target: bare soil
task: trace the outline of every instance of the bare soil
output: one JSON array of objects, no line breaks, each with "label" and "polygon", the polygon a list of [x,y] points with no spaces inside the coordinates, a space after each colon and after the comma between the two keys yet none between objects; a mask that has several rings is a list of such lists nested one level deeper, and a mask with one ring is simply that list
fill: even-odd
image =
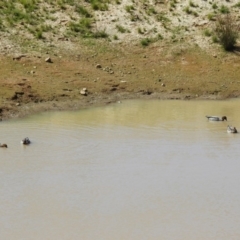
[{"label": "bare soil", "polygon": [[[145,48],[138,45],[130,44],[111,45],[103,42],[100,46],[95,46],[92,51],[85,51],[83,47],[69,51],[48,52],[39,54],[28,53],[24,55],[13,56],[9,54],[0,56],[1,65],[0,72],[0,119],[5,120],[11,118],[21,117],[38,112],[56,110],[76,110],[92,106],[97,106],[127,99],[153,98],[160,99],[220,99],[235,98],[240,96],[240,57],[238,53],[226,53],[219,49],[217,53],[210,53],[203,50],[198,47],[188,48],[188,45],[181,44],[171,45],[151,45]],[[83,88],[87,88],[87,94],[83,96],[80,92]],[[52,63],[46,62],[45,58],[51,56]]]}]

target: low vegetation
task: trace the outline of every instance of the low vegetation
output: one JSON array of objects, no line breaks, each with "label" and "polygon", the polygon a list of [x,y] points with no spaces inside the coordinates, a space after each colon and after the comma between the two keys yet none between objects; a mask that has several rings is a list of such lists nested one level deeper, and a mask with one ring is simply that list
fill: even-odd
[{"label": "low vegetation", "polygon": [[[208,42],[207,37],[211,36],[215,39],[214,42],[219,43],[227,50],[232,49],[231,45],[236,45],[238,36],[232,23],[229,27],[234,31],[224,28],[223,19],[219,20],[218,15],[233,15],[237,25],[240,19],[240,12],[235,11],[240,7],[240,2],[234,3],[230,1],[223,2],[219,0],[210,1],[190,0],[186,1],[172,0],[138,0],[125,1],[121,0],[12,0],[10,1],[0,1],[0,35],[5,33],[11,37],[11,40],[16,36],[21,36],[21,38],[16,37],[17,42],[21,39],[26,42],[35,40],[39,43],[55,43],[60,39],[69,39],[73,42],[83,39],[91,39],[95,40],[102,39],[114,40],[118,43],[126,41],[131,42],[140,43],[140,46],[148,46],[152,43],[156,43],[160,39],[155,35],[161,35],[161,40],[169,41],[172,43],[181,42],[186,32],[185,38],[193,45],[198,40],[198,45],[206,47]],[[201,21],[209,21],[206,27],[201,25]],[[231,33],[227,40],[224,36],[223,32]],[[215,27],[217,21],[219,27]],[[176,31],[176,29],[181,29],[181,31]],[[211,28],[216,30],[210,31]]]},{"label": "low vegetation", "polygon": [[229,14],[225,15],[219,15],[217,18],[216,26],[215,30],[216,36],[220,44],[223,46],[225,50],[229,51],[233,50],[237,41],[239,33],[240,27],[240,25],[236,24],[236,20]]}]

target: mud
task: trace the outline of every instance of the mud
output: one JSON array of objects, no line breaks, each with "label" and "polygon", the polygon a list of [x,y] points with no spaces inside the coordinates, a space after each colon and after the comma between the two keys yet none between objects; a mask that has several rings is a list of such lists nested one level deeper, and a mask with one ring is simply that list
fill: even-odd
[{"label": "mud", "polygon": [[[135,46],[125,46],[117,47],[107,46],[105,50],[82,51],[81,50],[69,53],[65,52],[38,54],[29,53],[14,57],[10,55],[0,57],[1,64],[0,75],[0,118],[3,120],[20,117],[39,112],[55,110],[77,110],[92,106],[98,106],[127,99],[149,98],[166,99],[218,99],[235,98],[240,96],[240,59],[238,54],[221,52],[213,55],[200,49],[172,48],[165,46],[153,46],[146,48]],[[87,90],[86,94],[80,94],[83,87]],[[52,61],[45,61],[50,56]]]}]

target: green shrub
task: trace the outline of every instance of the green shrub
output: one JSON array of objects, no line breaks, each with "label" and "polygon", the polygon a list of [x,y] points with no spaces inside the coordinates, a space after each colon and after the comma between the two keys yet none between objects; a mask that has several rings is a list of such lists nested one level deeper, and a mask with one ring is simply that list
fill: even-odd
[{"label": "green shrub", "polygon": [[102,31],[98,31],[93,33],[92,36],[94,38],[107,38],[108,36],[108,34],[104,31],[106,30]]},{"label": "green shrub", "polygon": [[147,46],[152,42],[151,39],[147,38],[144,38],[143,40],[142,38],[140,42],[142,46]]},{"label": "green shrub", "polygon": [[207,16],[207,17],[210,21],[214,21],[216,17],[217,16],[213,13],[209,13]]},{"label": "green shrub", "polygon": [[91,18],[92,16],[85,8],[79,5],[78,5],[76,6],[75,7],[75,11],[83,16],[87,18]]},{"label": "green shrub", "polygon": [[138,31],[139,34],[144,34],[144,32],[139,26]]},{"label": "green shrub", "polygon": [[176,8],[176,6],[174,2],[171,2],[170,5],[171,8]]},{"label": "green shrub", "polygon": [[126,7],[125,5],[125,10],[129,13],[131,13],[134,9],[133,5],[127,5]]},{"label": "green shrub", "polygon": [[160,34],[158,34],[157,37],[158,40],[163,40],[163,36]]},{"label": "green shrub", "polygon": [[94,10],[106,11],[108,10],[108,6],[106,1],[100,0],[91,0],[91,5]]},{"label": "green shrub", "polygon": [[210,30],[209,29],[205,29],[204,31],[204,35],[208,37],[210,37],[212,34]]},{"label": "green shrub", "polygon": [[80,34],[84,37],[91,37],[92,35],[92,33],[90,29],[91,29],[91,20],[88,18],[85,18],[81,19],[78,23],[72,22],[71,22],[69,26],[71,31],[71,32]]},{"label": "green shrub", "polygon": [[170,20],[168,17],[166,17],[164,13],[160,13],[156,15],[156,17],[157,21],[164,22],[166,23],[171,21]]},{"label": "green shrub", "polygon": [[215,35],[213,35],[212,38],[213,43],[218,43],[219,42],[217,36]]},{"label": "green shrub", "polygon": [[192,14],[196,17],[200,16],[199,15],[196,11],[192,11]]},{"label": "green shrub", "polygon": [[213,9],[217,9],[218,7],[216,3],[213,3],[212,7]]},{"label": "green shrub", "polygon": [[219,42],[224,48],[225,50],[229,51],[233,50],[236,43],[238,37],[238,33],[240,29],[239,25],[237,24],[235,20],[230,14],[227,14],[223,16],[219,15],[217,18],[217,20],[215,28],[215,33]]},{"label": "green shrub", "polygon": [[192,11],[189,6],[188,6],[184,8],[184,10],[187,14],[191,14],[192,12]]},{"label": "green shrub", "polygon": [[240,2],[239,2],[235,4],[234,7],[239,7],[240,9]]},{"label": "green shrub", "polygon": [[157,12],[154,7],[150,7],[147,11],[147,14],[150,15],[155,14],[153,15],[157,14]]},{"label": "green shrub", "polygon": [[230,12],[227,6],[223,5],[221,5],[220,10],[219,9],[220,13],[224,14],[228,14]]},{"label": "green shrub", "polygon": [[43,34],[42,30],[37,30],[35,34],[36,38],[39,39],[43,39],[44,37],[43,38]]},{"label": "green shrub", "polygon": [[194,7],[195,8],[199,6],[192,1],[189,2],[190,7]]},{"label": "green shrub", "polygon": [[123,27],[120,25],[116,25],[117,30],[122,33],[125,33],[127,30]]}]

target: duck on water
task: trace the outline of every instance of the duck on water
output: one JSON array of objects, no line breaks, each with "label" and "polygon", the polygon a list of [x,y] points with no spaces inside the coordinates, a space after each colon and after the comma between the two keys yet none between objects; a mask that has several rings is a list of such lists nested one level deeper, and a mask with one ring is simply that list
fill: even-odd
[{"label": "duck on water", "polygon": [[208,116],[207,114],[206,118],[210,121],[222,121],[226,120],[227,122],[227,117],[225,116],[220,117],[216,116]]},{"label": "duck on water", "polygon": [[25,138],[20,142],[25,145],[29,145],[31,142],[27,136],[26,138]]},{"label": "duck on water", "polygon": [[228,125],[227,128],[227,132],[230,133],[238,133],[237,129],[234,127]]},{"label": "duck on water", "polygon": [[8,148],[7,144],[1,144],[0,142],[0,147],[3,148]]}]

